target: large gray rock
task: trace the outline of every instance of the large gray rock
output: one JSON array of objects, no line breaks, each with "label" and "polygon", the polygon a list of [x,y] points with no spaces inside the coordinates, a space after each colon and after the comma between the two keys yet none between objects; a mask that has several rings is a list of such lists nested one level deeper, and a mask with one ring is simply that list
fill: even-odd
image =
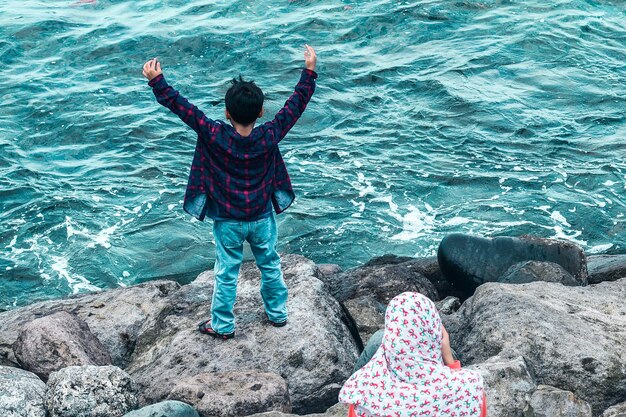
[{"label": "large gray rock", "polygon": [[133,382],[127,373],[115,366],[71,366],[52,373],[49,378],[46,405],[51,417],[120,417],[137,407],[136,391]]},{"label": "large gray rock", "polygon": [[584,287],[567,287],[557,284],[540,282],[520,285],[489,283],[480,287],[472,298],[466,301],[456,314],[442,317],[451,336],[452,344],[464,363],[478,363],[496,355],[523,356],[531,372],[539,383],[570,391],[591,404],[594,415],[598,415],[608,407],[626,398],[626,305],[626,279]]},{"label": "large gray rock", "polygon": [[626,277],[626,255],[597,255],[587,257],[587,263],[589,275],[588,283],[594,284],[606,281],[614,281],[618,279]]},{"label": "large gray rock", "polygon": [[129,371],[141,389],[143,403],[157,402],[167,398],[175,384],[181,379],[209,372],[252,370],[275,373],[287,380],[294,410],[299,413],[321,410],[335,403],[340,387],[349,376],[358,356],[357,347],[347,327],[342,320],[342,310],[327,288],[316,276],[318,272],[314,263],[300,256],[288,255],[283,257],[283,270],[289,291],[289,324],[282,328],[272,327],[267,320],[259,292],[259,272],[253,264],[244,264],[240,274],[235,312],[237,319],[236,338],[225,341],[212,338],[197,332],[197,323],[209,317],[213,285],[212,272],[203,273],[194,283],[185,286],[161,301],[160,313],[148,319],[143,332],[138,340]]},{"label": "large gray rock", "polygon": [[371,335],[384,326],[384,316],[387,305],[395,296],[407,291],[419,292],[434,300],[440,299],[434,286],[425,276],[408,267],[406,263],[363,266],[325,278],[325,280],[335,298],[339,301],[346,310],[356,327],[351,329],[359,339],[360,346],[367,341]]},{"label": "large gray rock", "polygon": [[480,372],[483,378],[486,396],[487,396],[487,415],[495,417],[520,417],[530,398],[531,393],[536,389],[536,384],[527,367],[523,358],[519,357],[511,359],[506,359],[499,357],[494,357],[482,363],[466,367],[469,369],[475,370]]},{"label": "large gray rock", "polygon": [[[348,417],[348,412],[349,406],[345,404],[339,403],[327,409],[324,413],[307,414],[305,417]],[[300,415],[283,413],[284,412],[271,411],[273,412],[268,412],[255,414],[248,417],[300,417]]]},{"label": "large gray rock", "polygon": [[144,407],[138,410],[132,411],[124,415],[123,417],[200,417],[197,411],[191,406],[185,403],[178,401],[174,401],[165,401]]},{"label": "large gray rock", "polygon": [[157,315],[158,301],[180,288],[179,284],[169,281],[155,281],[135,286],[74,297],[66,299],[42,302],[21,308],[0,313],[0,363],[10,364],[14,366],[19,366],[18,362],[13,353],[12,346],[16,340],[20,329],[28,323],[38,318],[62,311],[67,311],[78,316],[87,323],[90,329],[106,348],[110,354],[114,365],[125,368],[129,361],[138,335],[144,323],[150,315]]},{"label": "large gray rock", "polygon": [[592,417],[591,407],[588,403],[579,399],[571,392],[544,385],[540,385],[537,389],[531,396],[529,403],[524,411],[524,417]]},{"label": "large gray rock", "polygon": [[109,354],[101,343],[91,332],[87,324],[76,316],[65,312],[59,312],[33,321],[25,325],[21,330],[13,347],[15,355],[22,367],[36,374],[46,381],[50,373],[68,366],[95,365],[111,365],[111,359]]},{"label": "large gray rock", "polygon": [[605,411],[602,415],[602,417],[625,417],[626,415],[626,402],[623,402],[623,403],[615,405],[616,406],[611,407]]},{"label": "large gray rock", "polygon": [[184,379],[177,383],[168,398],[179,400],[193,405],[202,417],[239,417],[272,410],[290,412],[291,407],[287,385],[284,379],[277,374],[250,371],[250,372],[233,371],[229,372],[206,373]]},{"label": "large gray rock", "polygon": [[527,261],[515,264],[508,269],[498,281],[503,283],[520,284],[535,282],[539,281],[560,283],[564,285],[573,286],[580,286],[581,282],[578,281],[560,265],[550,262]]},{"label": "large gray rock", "polygon": [[562,240],[546,239],[528,236],[520,237],[505,237],[487,238],[456,233],[446,236],[440,244],[438,251],[438,259],[440,267],[445,276],[453,282],[455,286],[471,295],[477,287],[487,282],[496,282],[500,280],[509,268],[518,263],[528,261],[552,262],[561,266],[581,285],[586,285],[588,277],[585,254],[579,246],[572,242]]},{"label": "large gray rock", "polygon": [[0,416],[5,417],[47,417],[45,405],[46,389],[46,384],[34,374],[27,371],[12,367],[0,366]]}]

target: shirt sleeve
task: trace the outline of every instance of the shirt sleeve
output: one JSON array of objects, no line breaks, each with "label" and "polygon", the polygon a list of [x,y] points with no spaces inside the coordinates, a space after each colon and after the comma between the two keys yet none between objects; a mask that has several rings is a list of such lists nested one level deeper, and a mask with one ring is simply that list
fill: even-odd
[{"label": "shirt sleeve", "polygon": [[318,74],[311,70],[304,69],[294,92],[282,108],[268,124],[275,129],[276,135],[275,139],[276,143],[280,142],[294,125],[304,111],[315,89],[315,81]]},{"label": "shirt sleeve", "polygon": [[206,117],[204,113],[182,96],[175,89],[168,85],[163,75],[161,74],[150,81],[149,83],[158,102],[165,107],[169,109],[179,117],[185,123],[200,135],[209,138],[211,130],[215,123],[214,121]]}]

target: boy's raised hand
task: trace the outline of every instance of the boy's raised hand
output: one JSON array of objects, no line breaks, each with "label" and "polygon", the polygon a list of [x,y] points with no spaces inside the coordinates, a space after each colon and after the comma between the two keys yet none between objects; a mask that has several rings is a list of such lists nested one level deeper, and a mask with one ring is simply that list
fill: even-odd
[{"label": "boy's raised hand", "polygon": [[150,81],[157,76],[162,74],[161,65],[156,58],[148,61],[144,64],[143,69],[143,76]]},{"label": "boy's raised hand", "polygon": [[310,46],[307,44],[305,44],[305,53],[304,51],[305,62],[306,68],[310,70],[315,71],[316,63],[317,59],[315,50]]}]

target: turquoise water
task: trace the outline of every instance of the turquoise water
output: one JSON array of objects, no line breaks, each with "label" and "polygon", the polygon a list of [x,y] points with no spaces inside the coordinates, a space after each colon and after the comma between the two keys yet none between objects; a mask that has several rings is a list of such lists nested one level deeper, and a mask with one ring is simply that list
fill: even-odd
[{"label": "turquoise water", "polygon": [[80,5],[72,1],[9,1],[0,2],[0,308],[9,308],[39,299],[131,284],[166,275],[185,282],[214,263],[214,249],[209,224],[195,221],[182,212],[181,204],[196,135],[156,103],[140,72],[144,61],[158,55],[169,82],[215,119],[223,116],[223,97],[230,78],[239,74],[254,78],[267,94],[267,117],[279,109],[297,81],[305,41],[318,49],[319,86],[308,110],[281,146],[298,196],[297,203],[279,218],[280,250],[350,267],[382,254],[432,255],[444,234],[457,231],[484,234],[532,234],[573,239],[591,253],[626,251],[626,161],[626,5],[620,1],[457,1],[441,0],[419,1],[102,1]]}]

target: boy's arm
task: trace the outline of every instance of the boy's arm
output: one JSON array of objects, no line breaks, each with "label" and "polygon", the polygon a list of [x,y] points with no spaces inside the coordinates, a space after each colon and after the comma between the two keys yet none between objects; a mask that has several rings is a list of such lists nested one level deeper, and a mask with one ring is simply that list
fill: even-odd
[{"label": "boy's arm", "polygon": [[160,104],[166,107],[181,118],[180,119],[199,134],[208,137],[212,127],[214,125],[214,121],[206,117],[204,113],[182,96],[175,89],[168,85],[161,71],[160,63],[154,59],[145,63],[143,73],[145,77],[149,79],[149,86],[152,87],[154,94]]},{"label": "boy's arm", "polygon": [[293,94],[286,102],[282,109],[278,112],[273,120],[268,123],[278,130],[278,136],[275,141],[279,142],[286,135],[303,113],[315,89],[315,81],[318,75],[315,71],[316,61],[316,54],[312,47],[306,45],[305,60],[306,67],[303,71]]}]

